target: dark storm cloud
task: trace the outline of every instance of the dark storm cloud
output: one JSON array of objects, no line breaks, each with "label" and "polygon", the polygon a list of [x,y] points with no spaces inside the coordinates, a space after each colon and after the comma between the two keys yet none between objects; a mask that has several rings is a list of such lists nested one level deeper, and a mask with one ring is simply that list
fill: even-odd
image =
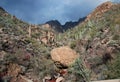
[{"label": "dark storm cloud", "polygon": [[56,19],[60,21],[62,23],[66,22],[67,21],[73,21],[77,20],[81,17],[85,16],[91,12],[92,12],[93,9],[98,5],[106,1],[109,1],[107,0],[0,0],[0,6],[2,6],[6,10],[13,15],[14,15],[21,19],[31,23],[37,23],[35,24],[42,23],[43,23],[49,20]]}]

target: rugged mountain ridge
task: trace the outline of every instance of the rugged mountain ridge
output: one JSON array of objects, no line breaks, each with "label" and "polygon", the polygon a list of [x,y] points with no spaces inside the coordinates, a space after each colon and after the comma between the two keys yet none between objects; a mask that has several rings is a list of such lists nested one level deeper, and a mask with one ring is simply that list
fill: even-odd
[{"label": "rugged mountain ridge", "polygon": [[49,24],[51,27],[52,28],[56,31],[59,32],[63,32],[69,29],[73,28],[82,22],[86,19],[86,17],[82,17],[84,18],[81,18],[77,21],[73,22],[71,21],[67,22],[63,25],[62,26],[58,20],[52,20],[45,23],[45,24]]},{"label": "rugged mountain ridge", "polygon": [[73,28],[84,21],[86,18],[87,17],[82,17],[84,18],[81,18],[77,21],[73,22],[71,21],[67,22],[63,25],[62,26],[62,27],[65,31],[69,29]]},{"label": "rugged mountain ridge", "polygon": [[61,32],[63,32],[62,26],[59,21],[55,20],[52,20],[45,23],[48,24],[52,27],[50,28],[52,28],[56,31]]}]

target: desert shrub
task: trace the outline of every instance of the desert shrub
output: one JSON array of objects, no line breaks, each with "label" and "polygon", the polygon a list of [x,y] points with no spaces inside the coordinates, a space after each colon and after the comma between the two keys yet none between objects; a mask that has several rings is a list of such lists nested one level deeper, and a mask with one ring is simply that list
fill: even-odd
[{"label": "desert shrub", "polygon": [[104,72],[106,73],[103,73],[106,75],[106,79],[116,79],[120,78],[120,51],[112,62],[109,62],[107,66],[108,66],[108,70]]},{"label": "desert shrub", "polygon": [[30,64],[30,68],[32,68],[35,75],[39,76],[41,78],[38,78],[42,80],[45,76],[50,75],[50,73],[54,71],[56,68],[56,67],[53,62],[52,60],[47,59],[40,56],[38,57],[39,56],[35,56],[31,59]]},{"label": "desert shrub", "polygon": [[72,65],[70,69],[69,67],[69,73],[74,74],[76,77],[76,82],[85,82],[83,81],[88,82],[90,81],[90,71],[86,68],[85,67],[83,64],[83,63],[82,59],[77,59],[73,65]]},{"label": "desert shrub", "polygon": [[76,46],[76,41],[72,41],[74,42],[71,42],[70,46],[73,50]]},{"label": "desert shrub", "polygon": [[7,63],[11,62],[15,62],[19,64],[21,64],[21,62],[24,62],[25,65],[25,62],[23,61],[29,62],[30,58],[30,55],[32,54],[28,53],[25,49],[20,48],[18,49],[16,48],[14,52],[15,53],[8,53],[6,54],[4,59]]},{"label": "desert shrub", "polygon": [[117,34],[116,33],[113,37],[113,40],[119,40],[120,38],[119,39],[120,36]]}]

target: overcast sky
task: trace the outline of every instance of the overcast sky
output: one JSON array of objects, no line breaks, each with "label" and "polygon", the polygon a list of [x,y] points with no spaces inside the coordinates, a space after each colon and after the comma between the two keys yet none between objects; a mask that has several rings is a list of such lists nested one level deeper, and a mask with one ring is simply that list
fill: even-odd
[{"label": "overcast sky", "polygon": [[0,0],[0,6],[1,6],[7,11],[11,14],[14,15],[20,19],[21,19],[27,22],[34,24],[39,24],[47,22],[45,21],[53,20],[57,20],[61,22],[63,24],[67,21],[75,21],[82,17],[86,16],[87,15],[91,12],[92,12],[95,7],[104,2],[108,1],[110,0]]}]

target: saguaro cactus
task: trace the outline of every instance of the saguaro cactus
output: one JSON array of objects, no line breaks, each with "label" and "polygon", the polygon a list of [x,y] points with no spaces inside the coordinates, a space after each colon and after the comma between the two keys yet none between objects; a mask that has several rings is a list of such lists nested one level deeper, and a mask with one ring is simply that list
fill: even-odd
[{"label": "saguaro cactus", "polygon": [[31,25],[29,25],[28,32],[28,34],[29,32],[28,37],[31,37]]}]

